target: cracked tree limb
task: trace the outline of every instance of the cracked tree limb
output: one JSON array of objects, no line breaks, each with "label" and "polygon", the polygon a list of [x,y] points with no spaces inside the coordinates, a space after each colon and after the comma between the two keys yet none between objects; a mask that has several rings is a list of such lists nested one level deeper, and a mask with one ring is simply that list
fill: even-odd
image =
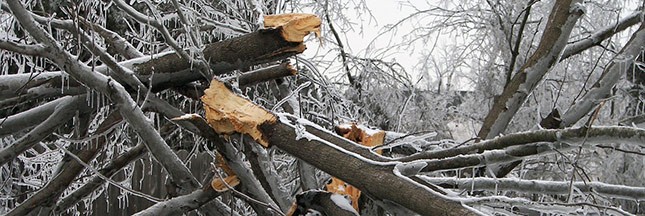
[{"label": "cracked tree limb", "polygon": [[[225,133],[234,133],[253,134],[255,140],[264,146],[273,145],[290,154],[358,188],[364,193],[378,200],[388,200],[399,204],[411,210],[424,215],[444,214],[448,212],[455,215],[474,215],[472,211],[458,203],[440,195],[432,189],[419,184],[404,176],[396,174],[395,163],[383,163],[363,157],[356,153],[337,145],[333,140],[344,140],[338,143],[346,143],[345,146],[364,149],[369,153],[369,149],[355,144],[328,132],[326,137],[335,137],[335,139],[328,139],[312,134],[298,122],[293,122],[286,120],[277,120],[276,116],[260,107],[236,95],[223,84],[216,80],[213,80],[203,99],[206,111],[209,124],[217,131]],[[380,160],[388,160],[373,153],[371,157]],[[234,109],[228,107],[239,107]]]}]

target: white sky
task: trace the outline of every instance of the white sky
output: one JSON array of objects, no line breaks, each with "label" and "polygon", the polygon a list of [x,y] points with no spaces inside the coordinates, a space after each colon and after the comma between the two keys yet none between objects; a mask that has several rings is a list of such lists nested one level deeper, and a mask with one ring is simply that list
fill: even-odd
[{"label": "white sky", "polygon": [[[381,1],[366,1],[367,6],[371,11],[373,18],[366,14],[357,15],[356,10],[349,10],[342,12],[349,17],[357,17],[351,22],[355,23],[353,30],[342,32],[339,31],[346,52],[353,56],[364,57],[376,57],[373,51],[388,47],[390,41],[402,41],[401,34],[405,34],[413,28],[408,25],[404,25],[399,29],[399,34],[391,39],[389,34],[379,37],[379,33],[385,26],[393,24],[415,11],[409,7],[401,6],[402,1],[392,0],[383,0]],[[409,74],[416,74],[411,69],[417,64],[419,56],[421,55],[402,51],[388,50],[389,55],[384,58],[378,57],[388,61],[394,59],[404,67]],[[308,49],[304,52],[305,57],[310,57],[324,52],[328,49],[336,47],[327,44],[322,47],[314,41],[309,41],[307,44]],[[333,35],[322,35],[329,40],[335,40]],[[333,23],[338,32],[339,27],[337,23]],[[323,28],[328,28],[324,20],[323,20]],[[378,39],[369,47],[370,43],[377,37]],[[418,76],[412,75],[413,79]]]},{"label": "white sky", "polygon": [[[387,49],[387,56],[383,56],[381,52],[375,52],[375,50],[382,51],[383,48],[391,47],[391,43],[403,42],[403,36],[415,28],[415,25],[423,25],[409,21],[404,23],[397,28],[397,33],[393,37],[392,32],[382,35],[378,35],[386,26],[394,24],[413,13],[416,12],[409,4],[413,4],[421,10],[431,8],[426,1],[410,0],[383,0],[373,1],[365,0],[364,3],[370,11],[372,16],[367,15],[365,10],[356,9],[350,8],[356,6],[350,3],[346,3],[349,8],[340,12],[350,18],[354,29],[345,28],[343,32],[340,21],[336,20],[332,20],[336,29],[342,38],[345,51],[351,55],[359,57],[382,59],[386,61],[396,60],[402,66],[403,66],[412,79],[411,82],[416,82],[424,72],[419,70],[418,64],[421,57],[421,52],[431,50],[435,39],[437,42],[437,46],[433,51],[432,55],[436,57],[438,51],[446,48],[465,39],[447,35],[442,35],[436,38],[428,38],[428,44],[424,44],[420,42],[415,43],[414,49],[402,50]],[[310,40],[307,44],[308,49],[305,51],[304,56],[306,58],[324,54],[330,49],[335,49],[335,45],[327,44],[321,47],[316,40]],[[452,80],[453,88],[462,89],[467,89],[471,87],[467,80],[458,79]],[[343,71],[340,67],[340,61],[336,61],[338,65],[325,72],[326,75],[331,76],[338,72]],[[625,7],[626,11],[621,15],[625,16],[633,12],[629,7]],[[335,40],[333,34],[323,35],[327,40]],[[428,72],[432,79],[436,79],[435,72]],[[450,2],[430,1],[440,4],[450,4]],[[328,28],[327,24],[323,17],[323,28]],[[379,38],[374,43],[370,44],[375,38]],[[329,59],[337,56],[325,56]],[[636,1],[628,1],[634,5]],[[424,88],[423,84],[417,87]]]}]

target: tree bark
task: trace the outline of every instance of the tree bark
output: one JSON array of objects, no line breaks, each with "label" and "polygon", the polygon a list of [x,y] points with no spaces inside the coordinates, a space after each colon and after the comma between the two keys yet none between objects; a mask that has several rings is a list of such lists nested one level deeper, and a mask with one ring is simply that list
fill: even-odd
[{"label": "tree bark", "polygon": [[373,199],[384,201],[388,200],[396,203],[422,215],[476,215],[472,211],[458,203],[440,195],[431,189],[414,182],[406,177],[396,174],[395,164],[385,164],[362,157],[346,150],[324,139],[308,134],[312,137],[301,138],[295,133],[296,129],[291,122],[275,122],[261,125],[260,129],[271,144],[334,176],[358,188]]},{"label": "tree bark", "polygon": [[482,126],[478,134],[479,139],[488,139],[503,133],[513,117],[542,78],[559,59],[562,51],[565,47],[570,34],[577,20],[583,13],[584,9],[581,4],[581,0],[557,0],[554,5],[549,17],[547,26],[543,33],[540,43],[536,51],[520,69],[518,73],[514,76],[510,84],[506,87],[501,95],[494,103],[491,109],[485,118]]}]

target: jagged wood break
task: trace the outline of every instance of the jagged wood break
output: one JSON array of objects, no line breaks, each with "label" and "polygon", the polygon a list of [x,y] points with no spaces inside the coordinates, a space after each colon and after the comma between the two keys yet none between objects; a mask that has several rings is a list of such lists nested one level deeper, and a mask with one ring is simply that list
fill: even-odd
[{"label": "jagged wood break", "polygon": [[[344,124],[336,126],[335,129],[336,133],[346,138],[364,146],[371,147],[382,145],[385,137],[385,132],[380,130],[374,130],[363,127],[358,127],[354,122],[349,124]],[[332,177],[332,179],[330,183],[326,185],[326,190],[333,193],[345,195],[349,196],[352,202],[352,206],[355,210],[360,212],[359,205],[359,200],[361,193],[359,189],[351,185],[350,185],[336,177]],[[381,154],[382,150],[377,150],[377,154]]]},{"label": "jagged wood break", "polygon": [[[320,130],[314,127],[306,126],[306,133],[318,137],[314,139],[302,139],[295,131],[295,123],[290,120],[278,121],[275,115],[248,100],[237,95],[227,88],[225,84],[215,79],[201,98],[205,109],[207,122],[219,134],[241,133],[249,136],[265,147],[273,145],[294,156],[304,160],[308,163],[361,189],[362,193],[368,194],[376,200],[385,200],[396,203],[422,215],[476,215],[472,211],[458,202],[442,197],[430,189],[394,172],[394,164],[379,164],[382,158],[370,156],[366,153],[364,158],[360,158],[353,154],[347,154],[346,149],[352,149],[359,153],[365,149],[356,149],[355,144]],[[298,22],[289,21],[284,25],[295,25],[290,27],[280,26],[274,29],[282,31],[281,37],[291,37],[288,35],[298,35],[302,38],[312,31],[317,31],[320,20],[309,17],[305,27],[298,28]],[[303,38],[297,40],[289,39],[302,43]],[[215,184],[214,189],[223,187]],[[300,31],[306,34],[296,34]]]},{"label": "jagged wood break", "polygon": [[[204,108],[206,112],[206,118],[210,126],[219,134],[226,134],[239,133],[248,135],[266,148],[269,144],[258,129],[259,125],[266,123],[275,123],[276,119],[275,116],[264,109],[237,95],[232,92],[222,83],[214,79],[210,86],[201,98],[204,103]],[[304,51],[305,47],[303,43],[304,37],[313,32],[319,37],[321,21],[317,16],[310,14],[282,14],[280,15],[272,15],[264,17],[266,31],[277,31],[283,40],[295,44],[296,49],[279,50],[281,52],[269,54],[272,55],[278,55],[283,52],[295,52],[299,53]],[[224,168],[228,176],[224,178],[216,177],[211,181],[212,188],[217,191],[225,191],[229,187],[239,184],[239,180],[233,171],[227,168],[228,166],[225,161],[220,160],[217,167]],[[298,72],[287,64],[281,64],[292,76]]]}]

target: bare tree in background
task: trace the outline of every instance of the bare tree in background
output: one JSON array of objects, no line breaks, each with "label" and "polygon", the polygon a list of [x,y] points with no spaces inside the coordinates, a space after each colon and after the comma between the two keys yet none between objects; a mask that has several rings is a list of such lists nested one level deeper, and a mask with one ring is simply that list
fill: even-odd
[{"label": "bare tree in background", "polygon": [[[6,0],[0,13],[0,169],[2,213],[9,215],[57,215],[61,214],[160,215],[198,214],[207,215],[298,215],[316,211],[328,215],[356,215],[355,209],[336,194],[320,191],[331,175],[361,190],[357,211],[362,215],[444,215],[569,213],[640,214],[645,193],[642,151],[645,141],[641,99],[645,32],[643,2],[558,0],[554,1],[462,1],[446,3],[408,4],[418,11],[399,23],[428,21],[412,31],[404,41],[392,41],[392,50],[421,41],[428,44],[420,61],[421,79],[407,73],[400,64],[386,60],[384,55],[354,56],[343,32],[354,26],[343,12],[349,9],[370,12],[366,2],[232,1],[79,1],[71,2]],[[270,14],[313,11],[322,22],[324,45],[332,47],[331,52],[308,59],[298,56],[306,48],[303,41],[289,39],[287,27],[264,27],[262,21]],[[357,122],[386,131],[383,145],[368,149],[336,134],[339,124]],[[448,49],[430,41],[444,34],[462,37]],[[480,126],[470,139],[462,137],[465,121]],[[465,85],[472,87],[466,91],[456,91]],[[383,31],[396,31],[396,24]],[[360,126],[369,133],[375,130]]]}]

